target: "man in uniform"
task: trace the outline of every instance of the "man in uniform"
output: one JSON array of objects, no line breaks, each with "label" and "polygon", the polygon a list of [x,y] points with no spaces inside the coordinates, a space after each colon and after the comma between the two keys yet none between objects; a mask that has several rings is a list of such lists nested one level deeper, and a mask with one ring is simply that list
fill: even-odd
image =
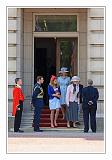
[{"label": "man in uniform", "polygon": [[41,85],[42,83],[43,85],[44,80],[42,76],[37,76],[37,82],[34,87],[33,90],[32,99],[32,103],[34,107],[34,122],[33,120],[34,124],[34,131],[37,132],[42,132],[42,130],[40,130],[39,126],[40,120],[40,116],[43,106],[44,106],[43,97],[44,94],[43,89]]},{"label": "man in uniform", "polygon": [[97,101],[99,97],[99,94],[97,88],[93,87],[92,84],[93,86],[93,82],[90,78],[88,81],[88,86],[84,88],[83,87],[82,94],[83,101],[82,104],[83,113],[84,123],[84,132],[88,132],[89,130],[89,114],[90,116],[90,120],[91,128],[92,132],[96,132],[96,115],[97,105]]},{"label": "man in uniform", "polygon": [[14,132],[25,132],[19,129],[20,128],[22,113],[23,109],[23,105],[24,97],[21,87],[22,83],[22,79],[20,78],[16,78],[15,81],[16,84],[13,90],[13,110],[12,115],[15,116],[14,125]]}]

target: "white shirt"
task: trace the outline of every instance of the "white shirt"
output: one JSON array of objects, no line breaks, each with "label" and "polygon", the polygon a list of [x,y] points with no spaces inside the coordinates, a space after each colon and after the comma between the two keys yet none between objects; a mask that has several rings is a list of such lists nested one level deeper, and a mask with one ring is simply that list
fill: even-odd
[{"label": "white shirt", "polygon": [[17,84],[15,85],[19,88],[21,88],[21,86]]},{"label": "white shirt", "polygon": [[75,93],[73,93],[74,89],[74,88],[73,84],[72,84],[68,86],[67,89],[66,98],[66,102],[67,106],[69,106],[69,102],[74,102],[74,101],[78,103],[79,103],[79,97],[78,99],[77,95],[79,91],[79,85],[76,85],[76,89]]}]

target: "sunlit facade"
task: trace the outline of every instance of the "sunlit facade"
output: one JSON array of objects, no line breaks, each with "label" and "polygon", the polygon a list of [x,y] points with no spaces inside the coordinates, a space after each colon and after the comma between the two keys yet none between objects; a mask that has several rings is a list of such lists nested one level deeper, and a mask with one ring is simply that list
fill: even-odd
[{"label": "sunlit facade", "polygon": [[34,85],[36,76],[40,74],[44,76],[47,86],[49,79],[50,74],[54,73],[54,74],[58,75],[60,67],[64,66],[68,67],[71,76],[74,75],[79,75],[82,84],[86,86],[88,77],[94,80],[94,85],[98,88],[100,95],[98,106],[97,117],[104,117],[104,8],[8,8],[8,83],[9,87],[8,92],[8,98],[9,102],[8,105],[8,111],[9,117],[11,117],[12,107],[12,90],[14,83],[14,79],[17,77],[21,77],[23,80],[23,89],[25,96],[24,108],[24,112],[29,112],[33,85]]}]

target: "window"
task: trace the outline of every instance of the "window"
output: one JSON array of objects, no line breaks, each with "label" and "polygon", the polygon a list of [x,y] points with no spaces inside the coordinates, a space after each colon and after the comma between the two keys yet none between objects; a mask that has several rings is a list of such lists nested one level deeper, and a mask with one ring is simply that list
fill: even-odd
[{"label": "window", "polygon": [[71,75],[76,74],[77,74],[77,47],[78,41],[77,43],[77,38],[73,39],[67,39],[59,40],[60,54],[60,68],[64,66],[68,68],[71,74]]},{"label": "window", "polygon": [[77,16],[75,15],[35,15],[35,32],[77,32]]}]

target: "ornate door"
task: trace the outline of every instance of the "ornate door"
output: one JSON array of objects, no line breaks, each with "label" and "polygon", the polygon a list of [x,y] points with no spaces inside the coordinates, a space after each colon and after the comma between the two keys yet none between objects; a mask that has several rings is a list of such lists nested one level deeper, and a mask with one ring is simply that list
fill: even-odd
[{"label": "ornate door", "polygon": [[70,75],[73,76],[73,75],[77,75],[78,69],[78,53],[77,55],[78,51],[78,38],[73,38],[75,39],[69,38],[59,38],[57,39],[56,54],[56,72],[58,76],[58,73],[61,67],[67,67],[70,72]]}]

